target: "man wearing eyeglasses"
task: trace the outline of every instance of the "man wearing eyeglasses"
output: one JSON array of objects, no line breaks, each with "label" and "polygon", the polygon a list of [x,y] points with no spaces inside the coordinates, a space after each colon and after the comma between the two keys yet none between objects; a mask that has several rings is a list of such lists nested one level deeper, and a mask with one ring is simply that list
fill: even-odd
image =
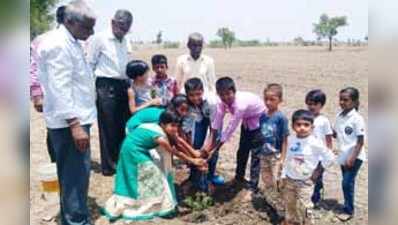
[{"label": "man wearing eyeglasses", "polygon": [[133,16],[128,10],[117,10],[111,21],[111,29],[107,31],[94,36],[89,42],[87,46],[87,60],[96,77],[96,86],[97,98],[96,102],[98,113],[98,122],[100,142],[101,164],[102,173],[106,176],[111,176],[115,173],[115,169],[119,154],[121,144],[125,136],[125,125],[130,115],[129,114],[127,90],[128,86],[128,78],[125,73],[126,68],[129,58],[129,42],[125,37],[129,31],[133,21]]}]

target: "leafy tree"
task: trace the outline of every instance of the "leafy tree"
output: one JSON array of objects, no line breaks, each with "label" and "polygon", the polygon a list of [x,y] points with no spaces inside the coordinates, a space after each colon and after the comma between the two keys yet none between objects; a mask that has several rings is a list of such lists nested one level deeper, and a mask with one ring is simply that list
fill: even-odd
[{"label": "leafy tree", "polygon": [[162,36],[163,32],[161,31],[159,31],[156,36],[156,42],[157,44],[161,44],[163,41]]},{"label": "leafy tree", "polygon": [[224,28],[219,28],[217,32],[217,35],[222,39],[222,43],[223,43],[225,50],[226,48],[230,48],[232,47],[232,43],[234,42],[236,38],[235,37],[235,33],[228,28],[226,27],[222,27]]},{"label": "leafy tree", "polygon": [[330,17],[329,19],[329,16],[325,14],[320,15],[320,20],[318,24],[314,23],[314,28],[313,32],[317,34],[319,41],[323,38],[327,38],[329,41],[329,51],[332,51],[332,45],[333,37],[338,33],[336,28],[347,25],[347,20],[345,16],[337,17]]},{"label": "leafy tree", "polygon": [[59,0],[30,0],[30,35],[31,39],[32,39],[38,35],[50,29],[50,25],[54,20],[55,16],[50,13],[50,12],[54,7],[58,1]]},{"label": "leafy tree", "polygon": [[26,23],[26,17],[23,17],[25,16],[19,14],[19,12],[25,9],[25,2],[21,1],[3,1],[1,2],[0,13],[0,25],[1,29],[0,34],[1,38],[4,34],[15,31],[15,27],[20,27],[22,23]]}]

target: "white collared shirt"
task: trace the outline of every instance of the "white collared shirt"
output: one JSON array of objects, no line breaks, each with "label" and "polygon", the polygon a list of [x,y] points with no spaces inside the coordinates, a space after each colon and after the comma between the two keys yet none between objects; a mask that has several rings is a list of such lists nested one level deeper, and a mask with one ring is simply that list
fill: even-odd
[{"label": "white collared shirt", "polygon": [[[349,156],[352,152],[357,143],[358,136],[365,136],[366,131],[365,128],[365,123],[363,117],[357,112],[358,111],[354,109],[345,115],[342,115],[341,112],[337,115],[335,123],[335,130],[337,134],[337,142],[340,153],[338,157],[338,161],[340,165],[345,165],[347,160]],[[364,148],[362,148],[359,155],[358,154],[358,159],[365,161],[366,159],[366,154]]]},{"label": "white collared shirt", "polygon": [[111,31],[101,33],[90,38],[87,45],[87,59],[90,66],[94,72],[96,77],[102,77],[120,79],[127,79],[126,71],[126,67],[129,59],[129,42],[124,37],[121,42],[115,37]]},{"label": "white collared shirt", "polygon": [[288,177],[292,179],[301,180],[306,180],[311,177],[319,162],[321,162],[323,167],[329,167],[333,162],[335,158],[331,150],[330,150],[323,144],[321,140],[312,135],[305,138],[299,138],[295,135],[290,135],[288,138],[288,142],[287,153],[282,172],[282,177]]},{"label": "white collared shirt", "polygon": [[96,119],[95,92],[95,81],[94,76],[85,59],[83,49],[78,40],[75,39],[65,27],[61,25],[59,29],[53,31],[44,38],[38,48],[39,79],[42,85],[44,93],[43,112],[48,128],[56,129],[68,127],[67,119],[78,118],[82,125],[92,124]]},{"label": "white collared shirt", "polygon": [[200,78],[203,83],[205,96],[211,95],[216,93],[215,86],[216,79],[215,72],[214,60],[210,57],[202,54],[197,60],[194,60],[190,54],[185,54],[177,57],[176,72],[176,78],[179,85],[180,85],[181,93],[185,94],[184,85],[185,81],[191,78],[195,77]]}]

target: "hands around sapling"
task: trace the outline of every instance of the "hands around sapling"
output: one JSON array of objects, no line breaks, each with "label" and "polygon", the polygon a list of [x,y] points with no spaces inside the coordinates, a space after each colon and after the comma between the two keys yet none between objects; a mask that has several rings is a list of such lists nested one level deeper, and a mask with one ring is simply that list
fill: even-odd
[{"label": "hands around sapling", "polygon": [[151,105],[156,106],[160,106],[162,102],[161,98],[157,97],[158,98],[155,98],[150,101]]}]

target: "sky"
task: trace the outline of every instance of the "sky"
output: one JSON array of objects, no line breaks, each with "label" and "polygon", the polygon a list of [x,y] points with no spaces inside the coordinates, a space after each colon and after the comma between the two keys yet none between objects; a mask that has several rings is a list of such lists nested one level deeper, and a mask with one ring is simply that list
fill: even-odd
[{"label": "sky", "polygon": [[134,0],[87,0],[95,10],[97,16],[96,31],[109,30],[110,20],[117,9],[126,9],[132,12],[134,19],[133,25],[128,36],[134,41],[153,41],[159,31],[163,31],[163,39],[170,41],[186,41],[187,36],[193,32],[201,32],[207,40],[219,39],[216,35],[217,29],[221,27],[227,27],[234,31],[237,38],[244,40],[255,39],[264,41],[268,38],[272,41],[290,41],[299,35],[307,40],[315,40],[316,36],[313,32],[313,23],[317,22],[321,14],[325,13],[331,16],[347,16],[349,25],[338,29],[337,39],[345,41],[349,38],[359,39],[363,40],[368,33],[368,0],[362,0],[246,0],[167,0],[146,0],[142,1]]}]

